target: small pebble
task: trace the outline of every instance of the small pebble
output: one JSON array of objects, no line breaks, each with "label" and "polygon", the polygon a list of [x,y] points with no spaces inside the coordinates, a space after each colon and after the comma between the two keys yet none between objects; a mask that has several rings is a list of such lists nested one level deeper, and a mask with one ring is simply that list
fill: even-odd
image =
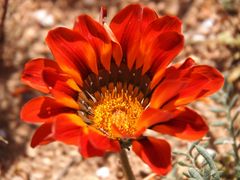
[{"label": "small pebble", "polygon": [[109,168],[107,167],[102,167],[98,169],[97,168],[96,175],[101,178],[105,178],[109,177],[110,173]]},{"label": "small pebble", "polygon": [[46,27],[52,26],[54,23],[54,17],[45,10],[43,9],[41,9],[36,11],[33,13],[34,18],[43,26]]},{"label": "small pebble", "polygon": [[206,36],[205,36],[201,34],[194,34],[192,38],[192,41],[197,42],[202,42],[206,40]]}]

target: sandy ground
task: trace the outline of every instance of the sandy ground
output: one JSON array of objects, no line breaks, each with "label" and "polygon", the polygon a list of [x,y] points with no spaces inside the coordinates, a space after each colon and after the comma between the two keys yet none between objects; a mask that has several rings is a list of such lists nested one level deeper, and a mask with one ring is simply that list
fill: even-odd
[{"label": "sandy ground", "polygon": [[[198,63],[211,65],[228,75],[227,81],[234,83],[236,93],[240,91],[240,13],[238,7],[239,1],[223,0],[211,0],[207,1],[201,0],[168,0],[170,1],[159,0],[151,1],[147,0],[139,1],[135,0],[121,1],[105,0],[101,1],[93,0],[84,0],[80,1],[70,0],[9,0],[8,9],[6,16],[4,30],[4,42],[1,40],[0,49],[0,133],[8,142],[8,145],[0,141],[0,179],[7,180],[74,180],[81,179],[86,180],[105,179],[109,180],[120,179],[124,179],[118,155],[114,154],[108,154],[102,158],[82,159],[75,147],[71,147],[60,143],[55,143],[34,149],[30,148],[29,143],[33,132],[36,126],[27,124],[23,122],[19,119],[19,112],[22,105],[31,98],[39,95],[34,91],[23,86],[19,80],[24,64],[32,58],[41,57],[51,57],[49,50],[44,42],[47,32],[51,29],[57,26],[66,26],[71,28],[75,19],[79,14],[86,13],[97,19],[99,14],[99,9],[101,5],[106,5],[109,16],[108,21],[110,21],[114,14],[120,9],[130,3],[135,2],[140,2],[155,10],[161,15],[165,14],[176,15],[183,21],[183,29],[185,37],[185,47],[183,52],[176,58],[176,62],[183,60],[189,56],[193,57]],[[134,153],[130,153],[129,156],[137,179],[161,179],[161,177],[154,175],[148,167],[141,162],[139,158],[134,155]],[[213,101],[209,99],[194,104],[193,106],[206,117],[208,122],[225,118],[210,112],[210,108],[219,105]],[[171,142],[173,149],[180,149],[185,150],[187,143],[179,140],[167,137]],[[211,137],[218,137],[225,133],[225,129],[211,128]],[[183,178],[178,167],[177,170],[165,178],[169,180]],[[217,149],[220,158],[223,157],[227,147],[220,145]],[[4,0],[0,1],[3,5]]]}]

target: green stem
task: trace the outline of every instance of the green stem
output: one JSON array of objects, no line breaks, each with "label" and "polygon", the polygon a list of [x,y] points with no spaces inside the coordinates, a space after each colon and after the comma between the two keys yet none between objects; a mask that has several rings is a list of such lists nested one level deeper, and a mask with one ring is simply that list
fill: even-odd
[{"label": "green stem", "polygon": [[232,118],[231,117],[231,110],[229,109],[228,108],[227,115],[228,120],[230,120],[230,133],[232,137],[233,141],[232,147],[235,155],[235,162],[237,166],[238,164],[240,159],[238,153],[238,149],[236,139],[234,128],[234,123]]},{"label": "green stem", "polygon": [[133,172],[129,163],[129,162],[126,151],[124,150],[126,149],[122,149],[120,152],[120,157],[123,169],[127,180],[135,180],[135,178]]},{"label": "green stem", "polygon": [[233,142],[232,146],[235,158],[235,165],[237,166],[239,162],[240,159],[238,153],[238,149],[237,145],[236,138],[234,131],[234,124],[233,120],[231,116],[231,109],[228,107],[224,107],[226,108],[227,118],[229,122],[230,120],[229,131],[229,132],[232,137]]}]

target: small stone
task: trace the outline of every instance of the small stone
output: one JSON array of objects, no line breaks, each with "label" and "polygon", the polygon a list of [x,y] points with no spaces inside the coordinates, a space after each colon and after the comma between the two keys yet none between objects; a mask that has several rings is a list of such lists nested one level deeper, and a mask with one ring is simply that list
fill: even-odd
[{"label": "small stone", "polygon": [[195,42],[202,42],[206,40],[206,37],[204,35],[200,34],[194,34],[192,38],[192,41]]},{"label": "small stone", "polygon": [[27,155],[32,158],[37,156],[37,154],[36,150],[29,146],[27,146]]},{"label": "small stone", "polygon": [[105,178],[109,177],[110,173],[109,168],[107,167],[102,167],[100,168],[96,171],[96,175],[100,178]]},{"label": "small stone", "polygon": [[55,20],[54,21],[54,17],[45,10],[43,9],[42,9],[35,11],[33,14],[33,16],[42,26],[47,27],[51,26],[53,25]]},{"label": "small stone", "polygon": [[201,32],[203,34],[208,34],[213,26],[214,24],[214,19],[208,19],[204,21],[203,21],[200,26],[199,28],[199,32]]},{"label": "small stone", "polygon": [[23,180],[23,178],[19,176],[15,176],[11,178],[13,179],[11,180]]},{"label": "small stone", "polygon": [[31,28],[27,28],[24,32],[24,34],[22,40],[23,38],[26,44],[30,44],[32,42],[36,39],[36,33],[38,30],[38,28],[34,27],[29,27]]},{"label": "small stone", "polygon": [[97,3],[96,2],[95,0],[83,0],[83,4],[87,6],[91,6]]},{"label": "small stone", "polygon": [[51,160],[48,158],[43,158],[42,160],[43,164],[48,165],[52,164],[51,163]]},{"label": "small stone", "polygon": [[44,179],[44,174],[41,172],[34,172],[33,174],[29,174],[31,175],[30,178],[30,179],[39,180]]}]

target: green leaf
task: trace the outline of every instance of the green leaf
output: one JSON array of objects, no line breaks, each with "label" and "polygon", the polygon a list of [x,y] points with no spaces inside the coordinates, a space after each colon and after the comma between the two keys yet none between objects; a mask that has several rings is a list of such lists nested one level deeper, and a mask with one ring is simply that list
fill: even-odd
[{"label": "green leaf", "polygon": [[211,126],[217,127],[222,126],[226,126],[227,124],[227,122],[223,121],[215,121],[211,123]]},{"label": "green leaf", "polygon": [[239,97],[238,93],[237,95],[236,93],[230,101],[229,104],[229,109],[232,109],[235,104],[237,101]]},{"label": "green leaf", "polygon": [[226,153],[231,156],[235,156],[235,154],[233,150],[232,149]]},{"label": "green leaf", "polygon": [[214,180],[220,180],[220,175],[221,177],[220,172],[220,171],[211,170],[211,174],[210,172],[211,178],[212,176]]},{"label": "green leaf", "polygon": [[175,155],[179,155],[186,156],[187,158],[191,158],[188,156],[190,155],[184,152],[178,151],[173,151],[174,156]]},{"label": "green leaf", "polygon": [[227,83],[226,81],[226,92],[229,94],[233,91],[234,87],[232,83]]},{"label": "green leaf", "polygon": [[182,161],[178,161],[177,164],[181,165],[179,166],[190,167],[194,167],[190,164],[188,164]]},{"label": "green leaf", "polygon": [[209,111],[211,111],[215,113],[221,113],[226,111],[223,109],[213,107],[209,109],[211,110]]},{"label": "green leaf", "polygon": [[199,141],[193,142],[190,146],[188,150],[189,153],[192,158],[192,152],[196,145],[200,143],[200,139]]},{"label": "green leaf", "polygon": [[218,172],[214,170],[211,170],[210,175],[213,176],[217,174]]},{"label": "green leaf", "polygon": [[202,144],[201,145],[202,147],[207,148],[209,145],[209,141],[208,140]]},{"label": "green leaf", "polygon": [[188,171],[188,172],[190,176],[191,177],[196,179],[197,180],[205,180],[203,178],[197,169],[193,168],[189,168]]},{"label": "green leaf", "polygon": [[[198,145],[197,145],[195,146],[197,150],[199,153],[200,154],[203,156],[210,168],[211,169],[210,174],[211,176],[212,172],[217,172],[217,168],[210,154],[202,147]],[[220,175],[218,173],[214,173],[214,179],[216,180],[220,180]]]},{"label": "green leaf", "polygon": [[198,145],[195,145],[195,146],[197,150],[204,158],[208,164],[212,171],[213,170],[217,170],[217,169],[213,160],[210,154],[202,147]]},{"label": "green leaf", "polygon": [[188,173],[184,172],[183,171],[183,175],[189,178],[190,178],[190,175]]},{"label": "green leaf", "polygon": [[236,170],[240,172],[240,165],[239,165],[235,167]]},{"label": "green leaf", "polygon": [[240,178],[240,165],[239,165],[235,167],[237,173],[236,177],[237,175],[237,178]]},{"label": "green leaf", "polygon": [[221,137],[223,138],[219,138],[214,141],[215,146],[216,145],[225,144],[233,144],[233,142],[231,138],[227,137]]}]

